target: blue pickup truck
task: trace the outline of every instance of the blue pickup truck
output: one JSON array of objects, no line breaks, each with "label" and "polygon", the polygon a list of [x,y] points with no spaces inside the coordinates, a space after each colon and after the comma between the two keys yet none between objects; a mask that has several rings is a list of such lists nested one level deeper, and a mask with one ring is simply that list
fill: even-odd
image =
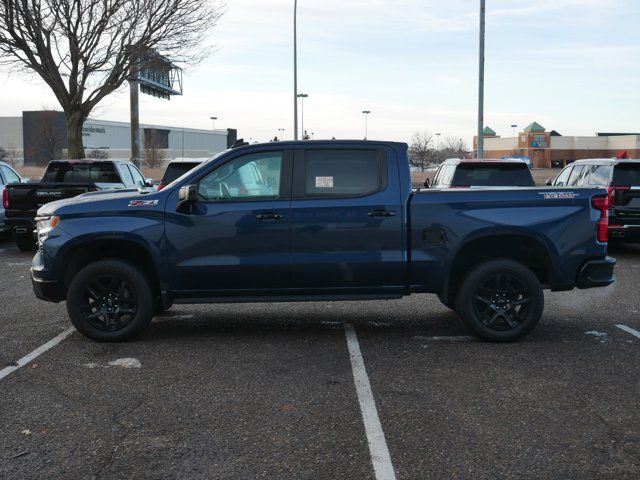
[{"label": "blue pickup truck", "polygon": [[96,341],[121,341],[147,328],[153,315],[176,303],[192,303],[393,299],[414,293],[434,292],[447,307],[456,311],[474,334],[487,341],[504,342],[520,339],[536,327],[544,308],[543,289],[560,290],[608,286],[614,282],[615,259],[607,257],[607,190],[599,188],[536,188],[487,190],[469,189],[412,191],[406,143],[366,141],[308,141],[242,145],[224,152],[183,175],[158,192],[145,193],[134,190],[86,193],[75,198],[48,203],[39,209],[36,230],[39,246],[31,271],[35,294],[41,299],[57,302],[66,300],[69,317],[80,332]]}]

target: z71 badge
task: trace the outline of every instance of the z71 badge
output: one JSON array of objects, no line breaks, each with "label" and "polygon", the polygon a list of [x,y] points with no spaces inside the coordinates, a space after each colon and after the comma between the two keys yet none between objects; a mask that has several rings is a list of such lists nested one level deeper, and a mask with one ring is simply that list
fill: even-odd
[{"label": "z71 badge", "polygon": [[133,200],[129,202],[128,207],[137,207],[154,206],[158,204],[158,200]]},{"label": "z71 badge", "polygon": [[573,192],[565,192],[560,191],[556,192],[541,192],[538,194],[543,195],[544,200],[545,199],[573,199],[579,196],[577,193]]}]

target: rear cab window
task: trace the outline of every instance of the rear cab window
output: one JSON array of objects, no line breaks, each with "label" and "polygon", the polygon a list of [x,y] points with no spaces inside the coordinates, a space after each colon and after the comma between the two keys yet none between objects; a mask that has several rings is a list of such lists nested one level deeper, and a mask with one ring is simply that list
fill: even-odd
[{"label": "rear cab window", "polygon": [[76,162],[51,162],[47,168],[42,180],[44,182],[73,183],[122,183],[120,176],[116,170],[114,163],[110,162],[94,162],[90,163]]},{"label": "rear cab window", "polygon": [[524,163],[501,163],[497,162],[491,163],[472,163],[460,163],[457,167],[452,182],[452,186],[502,186],[507,187],[512,186],[531,187],[536,186],[528,166]]},{"label": "rear cab window", "polygon": [[337,150],[310,149],[305,151],[303,161],[296,161],[296,197],[361,197],[376,193],[386,188],[387,180],[387,163],[383,152],[378,150],[351,150],[347,149]]},{"label": "rear cab window", "polygon": [[615,166],[613,176],[612,184],[615,186],[621,186],[640,187],[640,162],[634,163],[629,162],[627,163],[620,163]]}]

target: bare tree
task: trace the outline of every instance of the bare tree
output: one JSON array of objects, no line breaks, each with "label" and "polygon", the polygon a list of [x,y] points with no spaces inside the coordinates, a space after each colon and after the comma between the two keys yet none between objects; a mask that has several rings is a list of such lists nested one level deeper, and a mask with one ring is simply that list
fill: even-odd
[{"label": "bare tree", "polygon": [[148,139],[145,139],[145,147],[143,151],[142,159],[145,165],[149,168],[160,168],[167,157],[167,151],[161,148],[157,135],[150,135]]},{"label": "bare tree", "polygon": [[434,143],[433,135],[427,131],[416,131],[412,137],[408,153],[410,165],[419,168],[423,171],[432,158],[433,143]]},{"label": "bare tree", "polygon": [[8,163],[13,167],[17,166],[18,161],[19,157],[19,152],[15,145],[11,144],[7,144],[6,149],[6,157],[4,161]]},{"label": "bare tree", "polygon": [[102,160],[109,159],[109,155],[108,151],[101,149],[91,149],[87,155],[87,158],[99,160]]},{"label": "bare tree", "polygon": [[461,139],[451,136],[447,136],[444,140],[444,146],[441,150],[440,156],[444,159],[449,158],[465,158],[468,151],[466,143]]},{"label": "bare tree", "polygon": [[69,158],[82,158],[84,154],[82,135],[82,125],[95,106],[106,96],[118,89],[128,77],[132,62],[141,68],[140,59],[152,51],[167,56],[172,62],[195,64],[212,51],[201,46],[209,28],[216,24],[224,11],[223,4],[214,4],[208,0],[0,0],[0,63],[18,69],[37,73],[52,90],[66,115]]}]

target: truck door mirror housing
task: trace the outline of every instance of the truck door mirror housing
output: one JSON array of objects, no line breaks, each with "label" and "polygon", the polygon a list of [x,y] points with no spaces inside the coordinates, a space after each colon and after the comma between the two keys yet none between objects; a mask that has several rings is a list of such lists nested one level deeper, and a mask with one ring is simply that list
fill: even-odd
[{"label": "truck door mirror housing", "polygon": [[548,186],[552,186],[553,184],[553,180],[550,178],[546,180],[545,184]]},{"label": "truck door mirror housing", "polygon": [[423,184],[425,188],[430,188],[431,184],[431,182],[429,178],[427,178],[425,179]]},{"label": "truck door mirror housing", "polygon": [[152,178],[146,178],[145,181],[145,186],[149,187],[153,187],[154,186],[154,182]]},{"label": "truck door mirror housing", "polygon": [[188,185],[180,188],[179,193],[178,199],[180,204],[194,203],[197,199],[197,185]]}]

